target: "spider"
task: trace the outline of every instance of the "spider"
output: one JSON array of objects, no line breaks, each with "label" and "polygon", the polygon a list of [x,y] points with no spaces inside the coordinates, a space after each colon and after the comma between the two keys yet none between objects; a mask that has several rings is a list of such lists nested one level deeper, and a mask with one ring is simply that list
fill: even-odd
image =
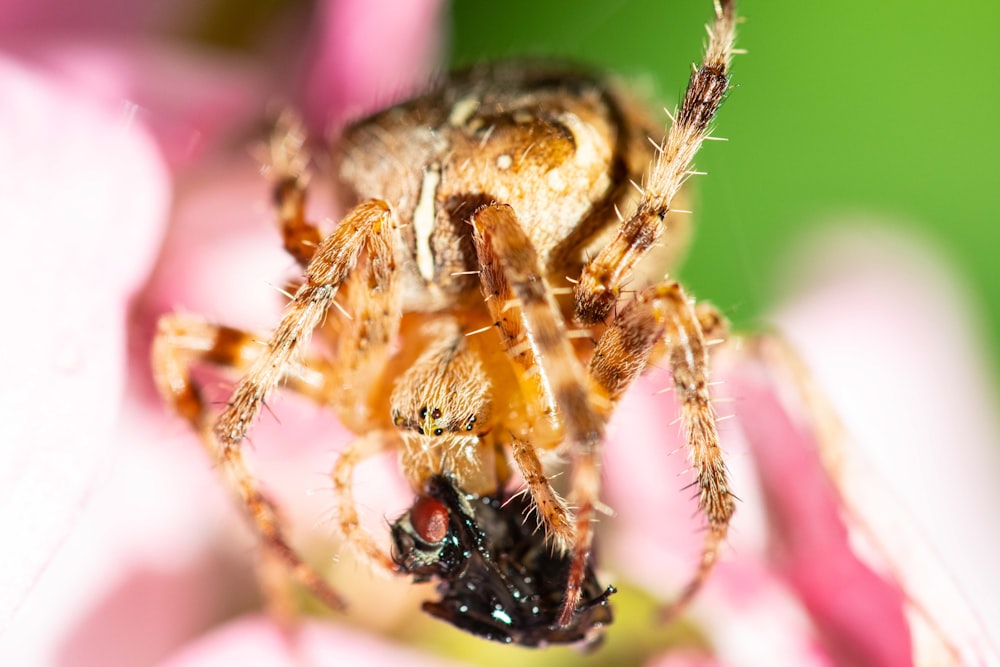
[{"label": "spider", "polygon": [[[245,464],[241,447],[271,392],[280,385],[331,408],[359,437],[339,456],[332,473],[339,529],[346,541],[375,565],[422,579],[439,577],[448,600],[481,604],[490,586],[455,588],[460,577],[491,571],[493,592],[518,565],[531,575],[525,593],[559,601],[505,640],[534,645],[578,640],[610,621],[591,564],[595,519],[608,509],[600,501],[600,465],[606,425],[624,391],[650,364],[663,360],[672,374],[707,532],[699,564],[674,607],[679,610],[697,592],[716,560],[734,509],[710,400],[708,342],[726,333],[723,319],[710,305],[695,305],[679,283],[665,279],[633,292],[626,289],[661,236],[681,227],[674,201],[727,90],[735,21],[733,0],[717,1],[706,53],[662,142],[653,143],[656,125],[629,97],[602,78],[558,66],[518,63],[485,64],[455,75],[436,90],[356,122],[338,137],[335,170],[342,200],[356,203],[326,236],[306,217],[307,159],[302,128],[286,117],[270,142],[275,206],[285,248],[303,268],[302,280],[268,340],[192,316],[169,314],[161,318],[151,352],[154,376],[165,401],[197,431],[244,504],[265,548],[280,558],[297,580],[335,610],[344,607],[341,597],[289,544],[277,511]],[[385,553],[359,520],[352,494],[352,476],[359,462],[388,450],[398,452],[399,464],[417,496],[412,509],[393,526],[394,554]],[[190,371],[202,362],[234,369],[243,374],[221,415],[213,415]],[[439,605],[436,615],[485,636],[521,617],[501,604],[481,624]],[[479,564],[449,570],[444,540],[459,533],[484,545]],[[543,461],[551,450],[568,460],[567,488],[559,494]],[[499,505],[517,470],[531,502]],[[505,527],[523,511],[536,511],[541,533]],[[491,561],[508,563],[506,571],[488,569]],[[461,558],[476,556],[467,544]]]}]

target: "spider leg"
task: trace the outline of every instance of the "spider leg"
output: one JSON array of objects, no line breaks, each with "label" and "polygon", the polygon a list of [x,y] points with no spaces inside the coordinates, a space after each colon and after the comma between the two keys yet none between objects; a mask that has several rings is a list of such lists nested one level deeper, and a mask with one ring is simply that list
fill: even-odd
[{"label": "spider leg", "polygon": [[340,454],[331,473],[337,502],[338,527],[345,540],[351,545],[355,552],[370,562],[390,571],[396,571],[396,567],[391,557],[377,545],[371,534],[361,525],[352,493],[352,485],[355,468],[364,460],[398,446],[400,437],[394,430],[388,429],[373,432],[359,438]]},{"label": "spider leg", "polygon": [[660,238],[664,230],[664,222],[674,197],[689,175],[692,162],[708,132],[708,127],[722,102],[729,87],[729,68],[735,29],[734,0],[717,0],[715,21],[709,32],[709,41],[703,63],[692,75],[681,106],[659,149],[635,212],[622,223],[615,238],[586,265],[575,289],[575,318],[583,324],[596,324],[605,321],[617,302],[623,285],[627,283],[636,264]]},{"label": "spider leg", "polygon": [[[389,344],[396,336],[401,315],[399,286],[391,270],[394,260],[385,244],[377,244],[359,258],[359,264],[340,288],[339,310],[346,314],[346,318],[334,318],[324,333],[333,333],[336,364],[331,366],[338,390],[325,401],[334,406],[342,423],[356,433],[371,429],[373,423],[372,400],[357,401],[359,391],[370,396],[377,391],[377,383],[371,380],[380,377],[389,357]],[[305,211],[309,174],[308,169],[309,157],[304,147],[307,134],[300,117],[286,110],[279,117],[270,139],[267,170],[272,182],[274,205],[285,249],[306,269],[323,240],[319,228],[307,219]],[[302,285],[298,282],[287,289],[297,291]]]},{"label": "spider leg", "polygon": [[384,404],[388,390],[383,386],[384,372],[392,354],[392,345],[398,335],[402,314],[401,285],[392,269],[395,263],[390,245],[378,244],[360,257],[357,266],[344,282],[338,294],[338,312],[333,314],[322,333],[332,332],[335,363],[332,367],[335,391],[329,398],[343,424],[356,433],[364,433],[380,427],[390,428],[390,415]]},{"label": "spider leg", "polygon": [[322,241],[322,235],[317,226],[306,218],[305,210],[309,175],[307,168],[309,158],[304,146],[307,134],[300,119],[294,113],[286,111],[279,117],[270,139],[268,147],[269,158],[266,169],[272,182],[272,198],[285,249],[303,268],[307,266]]},{"label": "spider leg", "polygon": [[514,460],[524,479],[539,516],[547,537],[562,551],[568,550],[572,545],[571,538],[573,534],[573,525],[564,499],[554,490],[544,472],[535,447],[530,443],[514,437],[511,444],[511,449]]},{"label": "spider leg", "polygon": [[255,360],[237,386],[229,403],[216,421],[215,430],[223,448],[223,459],[239,459],[239,445],[262,410],[266,396],[279,384],[287,368],[307,345],[313,332],[326,316],[340,287],[356,267],[362,252],[366,252],[371,271],[384,292],[395,292],[395,261],[392,243],[393,219],[388,204],[374,200],[356,206],[323,242],[305,270],[305,282],[299,287],[267,344],[267,350]]},{"label": "spider leg", "polygon": [[[241,459],[226,462],[218,459],[220,450],[213,430],[210,412],[190,372],[194,365],[206,363],[242,371],[264,353],[265,345],[252,334],[232,328],[209,323],[200,318],[171,313],[160,319],[152,347],[152,363],[154,380],[160,393],[177,414],[190,423],[213,458],[221,463],[229,484],[241,497],[266,550],[284,565],[296,580],[332,608],[342,608],[343,602],[318,572],[308,565],[289,544],[281,529],[276,507],[258,486]],[[328,392],[324,384],[329,375],[325,362],[318,359],[305,359],[302,364],[291,365],[284,369],[283,379],[291,389],[321,402]]]},{"label": "spider leg", "polygon": [[[537,409],[529,416],[531,423],[538,425],[547,424],[554,433],[546,434],[554,439],[561,437],[557,416],[557,409],[550,382],[544,373],[540,372],[535,347],[529,337],[524,314],[525,307],[518,298],[508,281],[502,261],[491,239],[492,231],[476,227],[473,236],[479,261],[481,290],[508,357],[511,361],[521,390],[525,396],[540,397],[540,401],[528,401],[527,410]],[[502,234],[506,228],[519,228],[512,212],[508,213],[505,209],[487,207],[482,210],[487,219],[511,219],[499,230]],[[561,331],[563,326],[560,321],[550,325]],[[529,243],[520,231],[512,233],[521,233],[518,242]]]},{"label": "spider leg", "polygon": [[[684,426],[700,488],[699,504],[710,525],[697,574],[685,589],[675,609],[683,607],[702,584],[714,564],[721,542],[724,538],[733,509],[707,389],[707,359],[699,320],[676,284],[665,284],[646,291],[609,324],[592,359],[589,381],[592,405],[605,414],[644,366],[659,338],[664,336],[683,414]],[[715,21],[709,29],[709,41],[701,66],[693,72],[680,108],[659,149],[635,212],[622,223],[615,238],[586,264],[574,291],[575,319],[587,326],[606,322],[634,268],[663,234],[664,222],[676,194],[690,174],[691,164],[728,89],[730,63],[735,32],[735,0],[717,0]],[[571,579],[583,576],[581,558],[575,558]],[[568,619],[569,607],[564,607],[563,617]],[[577,494],[590,491],[584,486]],[[583,544],[578,537],[577,551]]]},{"label": "spider leg", "polygon": [[[540,370],[540,381],[558,407],[570,446],[573,461],[569,499],[576,507],[575,519],[569,523],[564,507],[554,504],[552,514],[547,517],[539,504],[547,529],[555,532],[564,519],[573,532],[555,536],[557,544],[571,544],[573,556],[567,583],[566,594],[559,620],[560,625],[569,625],[579,602],[593,539],[593,520],[599,501],[600,476],[599,472],[600,452],[604,434],[604,419],[592,405],[588,395],[583,371],[565,334],[565,328],[558,306],[544,280],[537,254],[518,223],[511,207],[495,204],[481,208],[473,217],[474,239],[481,269],[480,274],[486,296],[494,312],[503,312],[507,307],[492,295],[513,295],[520,308],[527,339]],[[529,465],[526,473],[530,476],[533,472]]]},{"label": "spider leg", "polygon": [[677,397],[681,405],[683,429],[696,479],[699,509],[707,519],[708,529],[697,571],[664,616],[671,617],[680,612],[695,595],[707,578],[716,560],[735,507],[720,446],[708,387],[709,363],[705,332],[715,337],[724,334],[724,324],[717,312],[706,306],[693,307],[677,282],[665,282],[642,291],[624,307],[599,340],[590,365],[591,388],[609,403],[616,402],[654,354],[659,343],[664,343]]},{"label": "spider leg", "polygon": [[[320,245],[305,271],[305,282],[300,286],[269,341],[248,365],[248,370],[237,386],[229,403],[211,426],[201,407],[194,425],[232,486],[239,494],[263,542],[286,563],[293,576],[332,608],[343,608],[343,603],[315,571],[305,565],[283,537],[273,503],[264,496],[246,464],[240,446],[250,427],[262,410],[266,396],[296,368],[312,332],[324,318],[340,286],[355,267],[363,251],[386,285],[391,285],[394,263],[391,247],[392,215],[385,202],[373,201],[356,206]],[[329,386],[324,386],[323,396],[329,397],[332,393]]]}]

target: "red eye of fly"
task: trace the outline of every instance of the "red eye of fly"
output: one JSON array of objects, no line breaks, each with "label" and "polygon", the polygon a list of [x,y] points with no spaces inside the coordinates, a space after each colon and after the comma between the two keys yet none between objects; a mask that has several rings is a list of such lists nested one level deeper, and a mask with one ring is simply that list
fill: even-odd
[{"label": "red eye of fly", "polygon": [[411,524],[420,538],[429,543],[437,543],[444,539],[447,533],[449,521],[448,510],[442,502],[430,497],[421,497],[415,502],[410,511]]}]

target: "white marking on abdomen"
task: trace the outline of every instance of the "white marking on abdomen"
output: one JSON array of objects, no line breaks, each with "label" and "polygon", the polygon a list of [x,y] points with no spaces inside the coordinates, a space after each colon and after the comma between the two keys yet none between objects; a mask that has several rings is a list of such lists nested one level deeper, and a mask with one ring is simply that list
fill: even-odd
[{"label": "white marking on abdomen", "polygon": [[424,172],[419,199],[414,210],[413,218],[416,246],[416,257],[418,270],[423,278],[429,282],[433,282],[435,266],[433,254],[430,245],[430,238],[435,228],[436,216],[436,193],[441,177],[441,168],[439,164],[428,165]]},{"label": "white marking on abdomen", "polygon": [[449,115],[448,122],[451,126],[459,127],[463,126],[474,115],[480,104],[478,96],[470,95],[457,101],[452,108]]}]

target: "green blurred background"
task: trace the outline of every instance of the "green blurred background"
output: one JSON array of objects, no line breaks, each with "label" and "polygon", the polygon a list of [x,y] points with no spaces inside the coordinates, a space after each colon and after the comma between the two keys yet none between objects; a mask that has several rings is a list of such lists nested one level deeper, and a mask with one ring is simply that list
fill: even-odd
[{"label": "green blurred background", "polygon": [[[749,0],[738,5],[745,22],[739,29],[738,45],[750,53],[736,58],[733,71],[734,91],[720,113],[716,134],[730,141],[706,144],[696,164],[710,175],[698,180],[697,227],[693,248],[679,274],[693,293],[722,307],[738,325],[754,326],[782,289],[777,263],[809,229],[838,220],[880,216],[927,239],[955,268],[972,293],[973,305],[983,311],[991,350],[1000,342],[1000,195],[996,163],[1000,147],[1000,35],[1000,5],[984,0],[948,2],[768,2]],[[454,1],[452,8],[452,62],[461,64],[486,58],[529,54],[570,57],[606,66],[649,87],[655,98],[673,106],[684,91],[691,61],[699,60],[712,10],[710,1],[606,0],[580,3],[569,0]]]}]

